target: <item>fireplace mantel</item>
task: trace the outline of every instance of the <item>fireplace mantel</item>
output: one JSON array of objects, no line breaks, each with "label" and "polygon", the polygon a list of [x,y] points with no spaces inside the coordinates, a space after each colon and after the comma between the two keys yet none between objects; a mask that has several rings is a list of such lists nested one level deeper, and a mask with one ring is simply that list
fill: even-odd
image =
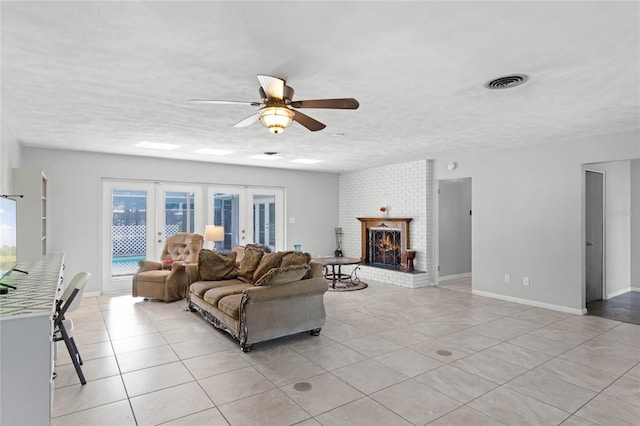
[{"label": "fireplace mantel", "polygon": [[361,222],[361,261],[367,265],[368,230],[371,228],[386,227],[399,230],[402,236],[400,249],[401,253],[401,265],[405,265],[407,260],[406,256],[406,252],[410,245],[409,224],[412,220],[412,218],[375,217],[368,217],[360,218],[356,218]]}]

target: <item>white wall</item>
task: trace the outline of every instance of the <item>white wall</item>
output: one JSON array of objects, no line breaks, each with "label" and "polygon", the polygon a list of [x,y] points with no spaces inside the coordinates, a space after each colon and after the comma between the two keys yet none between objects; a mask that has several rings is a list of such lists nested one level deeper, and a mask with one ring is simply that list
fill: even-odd
[{"label": "white wall", "polygon": [[605,172],[605,213],[604,217],[605,225],[605,291],[604,298],[608,299],[628,291],[630,286],[630,254],[631,242],[630,237],[631,233],[630,222],[630,160],[590,164],[585,166],[586,169],[596,170]]},{"label": "white wall", "polygon": [[630,162],[630,217],[631,240],[630,255],[630,278],[632,290],[640,291],[640,159],[635,159]]},{"label": "white wall", "polygon": [[388,217],[399,217],[412,218],[410,225],[410,246],[417,251],[414,266],[416,270],[424,271],[427,275],[426,282],[432,275],[432,161],[421,160],[412,162],[350,172],[341,174],[339,180],[339,226],[343,228],[343,252],[346,257],[361,257],[361,224],[356,217],[381,217],[379,209],[382,205],[388,207]]},{"label": "white wall", "polygon": [[[65,253],[66,277],[81,271],[88,271],[95,277],[101,277],[102,262],[100,258],[101,246],[102,191],[101,178],[139,179],[170,182],[184,182],[285,187],[286,193],[286,218],[295,217],[295,224],[290,224],[286,219],[287,233],[286,247],[291,248],[295,242],[302,244],[303,249],[314,256],[318,253],[332,253],[335,248],[334,228],[338,220],[338,174],[306,172],[160,159],[141,157],[85,153],[71,151],[23,148],[23,167],[44,170],[47,175],[49,184],[49,251]],[[93,278],[87,292],[99,292],[102,286],[98,279]]]},{"label": "white wall", "polygon": [[438,182],[439,193],[438,198],[438,225],[439,274],[440,278],[471,273],[472,269],[472,235],[470,210],[472,210],[472,188],[471,177],[461,179],[442,180]]},{"label": "white wall", "polygon": [[[435,162],[434,179],[445,179],[469,176],[473,178],[472,254],[473,292],[579,313],[584,309],[584,183],[583,164],[588,163],[640,158],[640,132],[635,130],[571,141],[551,143],[491,152],[462,154]],[[449,161],[456,161],[459,166],[450,172],[446,166]],[[530,286],[521,285],[523,276],[530,276]],[[511,284],[504,283],[505,273],[511,274]]]},{"label": "white wall", "polygon": [[10,194],[12,191],[12,169],[20,167],[21,163],[21,147],[7,123],[2,119],[1,123],[0,138],[0,194]]}]

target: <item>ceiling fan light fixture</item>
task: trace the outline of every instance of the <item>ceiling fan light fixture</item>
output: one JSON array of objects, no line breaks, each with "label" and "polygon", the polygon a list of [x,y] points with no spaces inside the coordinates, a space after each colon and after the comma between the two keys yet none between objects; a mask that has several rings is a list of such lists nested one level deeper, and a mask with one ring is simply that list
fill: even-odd
[{"label": "ceiling fan light fixture", "polygon": [[284,106],[266,106],[259,111],[259,120],[261,124],[275,134],[281,133],[282,132],[293,123],[294,111]]}]

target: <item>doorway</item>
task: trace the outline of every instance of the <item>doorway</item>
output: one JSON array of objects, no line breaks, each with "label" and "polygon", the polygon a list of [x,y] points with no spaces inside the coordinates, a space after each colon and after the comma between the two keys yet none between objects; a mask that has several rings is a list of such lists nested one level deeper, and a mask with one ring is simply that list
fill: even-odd
[{"label": "doorway", "polygon": [[103,232],[103,292],[113,292],[131,289],[131,277],[138,271],[140,259],[159,260],[166,238],[178,232],[195,232],[202,227],[203,215],[202,191],[199,185],[173,184],[164,184],[156,182],[134,182],[104,181],[103,186],[104,227]]},{"label": "doorway", "polygon": [[438,180],[437,198],[438,226],[438,255],[437,262],[438,286],[448,288],[470,292],[472,285],[472,178]]},{"label": "doorway", "polygon": [[224,227],[224,240],[215,244],[216,250],[229,250],[233,247],[250,243],[260,244],[268,246],[272,251],[283,250],[285,245],[284,202],[284,190],[280,188],[213,186],[209,188],[209,203],[211,207],[208,223]]},{"label": "doorway", "polygon": [[638,252],[640,245],[640,194],[640,160],[635,159],[585,164],[584,175],[585,183],[584,210],[585,226],[584,255],[585,261],[583,298],[587,314],[625,322],[640,324],[640,293],[635,291],[639,286]]},{"label": "doorway", "polygon": [[589,170],[585,170],[585,304],[597,301],[602,300],[605,294],[605,283],[604,276],[605,254],[604,245],[605,237],[604,233],[605,227],[604,217],[605,201],[604,194],[605,177],[604,172]]}]

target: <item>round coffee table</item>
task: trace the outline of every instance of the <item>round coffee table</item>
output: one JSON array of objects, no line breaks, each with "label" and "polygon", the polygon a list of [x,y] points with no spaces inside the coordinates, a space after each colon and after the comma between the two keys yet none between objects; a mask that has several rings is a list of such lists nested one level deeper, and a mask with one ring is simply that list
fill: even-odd
[{"label": "round coffee table", "polygon": [[[325,279],[332,280],[332,288],[335,289],[336,282],[339,282],[347,284],[355,284],[352,279],[352,274],[343,274],[341,271],[341,266],[346,265],[358,265],[362,262],[360,258],[339,257],[320,257],[312,259],[315,261],[322,264],[327,270],[331,266],[331,272],[325,272]],[[336,265],[337,267],[337,273],[336,270]]]}]

